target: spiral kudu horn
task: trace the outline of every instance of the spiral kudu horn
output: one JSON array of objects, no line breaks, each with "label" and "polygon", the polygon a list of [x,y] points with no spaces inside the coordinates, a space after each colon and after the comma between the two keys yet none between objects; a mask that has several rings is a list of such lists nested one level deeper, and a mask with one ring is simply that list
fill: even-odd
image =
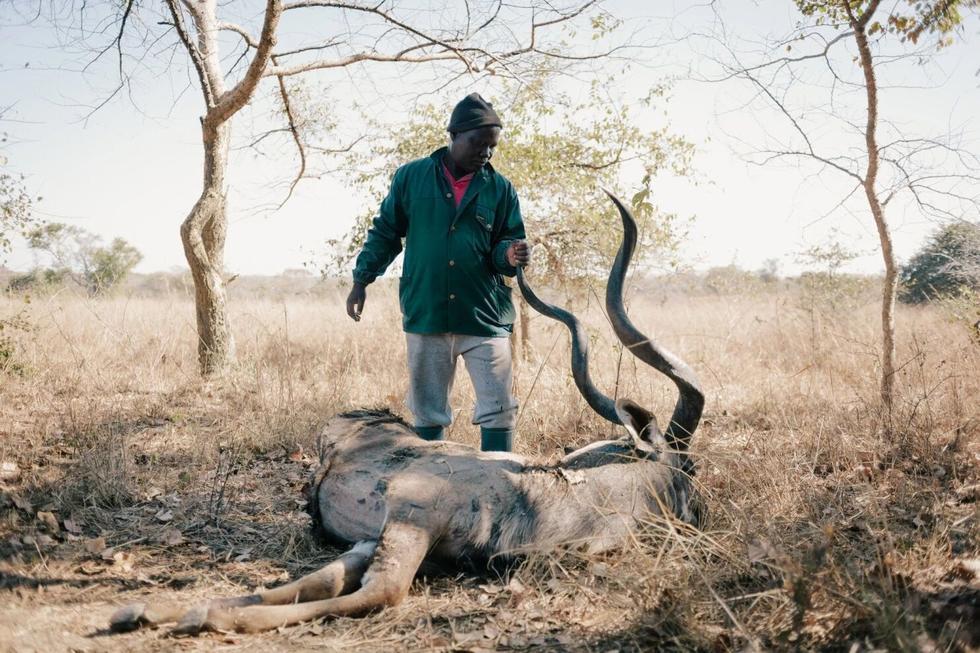
[{"label": "spiral kudu horn", "polygon": [[580,392],[592,409],[603,418],[616,424],[622,424],[615,409],[615,402],[596,388],[590,377],[588,358],[588,339],[578,319],[569,311],[542,301],[529,286],[521,268],[517,268],[517,279],[521,292],[528,304],[540,313],[565,324],[571,334],[571,366],[574,381]]},{"label": "spiral kudu horn", "polygon": [[635,220],[628,208],[609,191],[605,191],[619,210],[624,228],[624,238],[611,270],[607,285],[606,300],[607,313],[614,331],[624,346],[638,358],[667,376],[677,385],[679,394],[670,423],[664,435],[669,445],[681,451],[688,449],[690,437],[698,426],[704,406],[704,397],[695,374],[688,365],[639,331],[628,318],[623,301],[625,275],[636,246],[637,228]]}]

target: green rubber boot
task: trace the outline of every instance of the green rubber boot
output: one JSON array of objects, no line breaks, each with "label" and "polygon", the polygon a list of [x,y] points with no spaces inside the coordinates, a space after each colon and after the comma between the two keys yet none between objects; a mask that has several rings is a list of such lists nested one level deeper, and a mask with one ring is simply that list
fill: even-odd
[{"label": "green rubber boot", "polygon": [[512,452],[513,444],[514,429],[481,427],[481,451],[491,451]]},{"label": "green rubber boot", "polygon": [[444,430],[444,426],[417,426],[413,428],[421,438],[428,441],[440,441],[445,439]]}]

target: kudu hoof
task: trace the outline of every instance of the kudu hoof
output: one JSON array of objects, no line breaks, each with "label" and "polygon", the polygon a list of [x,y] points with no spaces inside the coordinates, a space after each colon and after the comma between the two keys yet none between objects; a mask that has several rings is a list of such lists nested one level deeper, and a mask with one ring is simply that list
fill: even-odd
[{"label": "kudu hoof", "polygon": [[110,618],[110,630],[114,632],[126,632],[134,630],[142,626],[149,624],[149,620],[145,617],[146,603],[132,603],[117,610]]},{"label": "kudu hoof", "polygon": [[171,635],[195,635],[206,630],[212,630],[208,622],[209,605],[205,604],[190,609],[182,616],[178,623],[171,631]]}]

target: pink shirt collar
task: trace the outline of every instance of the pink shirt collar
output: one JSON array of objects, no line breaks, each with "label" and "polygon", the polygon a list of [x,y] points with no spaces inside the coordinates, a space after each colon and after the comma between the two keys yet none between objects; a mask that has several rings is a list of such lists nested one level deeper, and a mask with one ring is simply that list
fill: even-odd
[{"label": "pink shirt collar", "polygon": [[444,174],[452,189],[456,206],[459,207],[467,189],[475,174],[473,173],[468,174],[456,180],[444,162],[442,162],[442,166]]}]

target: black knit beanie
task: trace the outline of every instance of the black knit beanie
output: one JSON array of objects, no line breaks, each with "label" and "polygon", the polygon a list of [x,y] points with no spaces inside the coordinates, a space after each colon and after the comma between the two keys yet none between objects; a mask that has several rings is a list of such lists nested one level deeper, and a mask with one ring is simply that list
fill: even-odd
[{"label": "black knit beanie", "polygon": [[501,122],[492,105],[477,93],[471,93],[456,105],[452,112],[447,131],[454,133],[458,133],[489,126],[502,127]]}]

